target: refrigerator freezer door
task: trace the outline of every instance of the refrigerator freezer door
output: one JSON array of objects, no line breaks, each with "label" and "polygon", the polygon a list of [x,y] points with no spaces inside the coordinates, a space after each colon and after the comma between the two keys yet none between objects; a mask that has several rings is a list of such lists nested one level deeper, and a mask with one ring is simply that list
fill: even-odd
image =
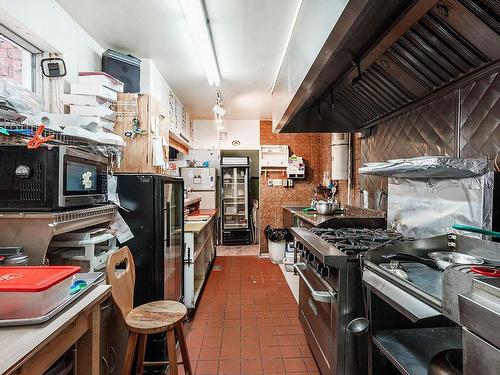
[{"label": "refrigerator freezer door", "polygon": [[222,167],[222,201],[223,229],[228,230],[245,229],[249,228],[248,191],[248,167]]},{"label": "refrigerator freezer door", "polygon": [[184,181],[184,187],[188,189],[191,188],[198,191],[203,190],[216,190],[216,168],[181,168],[181,176]]},{"label": "refrigerator freezer door", "polygon": [[183,282],[182,278],[183,236],[183,224],[184,220],[183,209],[183,187],[181,183],[177,183],[165,182],[163,188],[164,199],[163,210],[163,230],[164,236],[163,240],[164,248],[164,277],[163,281],[164,289],[164,299],[171,300],[180,301],[182,297],[182,286]]}]

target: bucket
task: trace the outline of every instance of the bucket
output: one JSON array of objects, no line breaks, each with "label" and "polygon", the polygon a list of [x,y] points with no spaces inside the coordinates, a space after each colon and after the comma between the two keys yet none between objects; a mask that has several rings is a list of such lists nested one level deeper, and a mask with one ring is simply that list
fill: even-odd
[{"label": "bucket", "polygon": [[285,256],[285,251],[286,241],[284,240],[275,242],[268,240],[268,242],[269,256],[272,263],[278,264],[282,263],[283,260]]}]

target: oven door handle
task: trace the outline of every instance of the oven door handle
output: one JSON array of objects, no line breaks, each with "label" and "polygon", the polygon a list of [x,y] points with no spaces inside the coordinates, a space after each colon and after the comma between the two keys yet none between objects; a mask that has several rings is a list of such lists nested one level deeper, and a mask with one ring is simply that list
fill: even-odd
[{"label": "oven door handle", "polygon": [[326,303],[331,303],[332,299],[337,300],[337,293],[331,293],[328,291],[321,291],[315,290],[307,279],[302,271],[307,267],[305,263],[295,263],[294,268],[298,274],[310,291],[312,298],[316,301]]}]

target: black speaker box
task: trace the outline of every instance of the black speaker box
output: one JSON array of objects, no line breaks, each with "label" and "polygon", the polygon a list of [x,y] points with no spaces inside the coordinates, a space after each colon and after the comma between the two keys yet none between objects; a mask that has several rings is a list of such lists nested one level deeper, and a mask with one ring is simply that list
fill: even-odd
[{"label": "black speaker box", "polygon": [[102,53],[102,71],[107,73],[124,83],[124,93],[136,93],[140,92],[140,66],[141,60],[133,56],[123,54],[109,49]]}]

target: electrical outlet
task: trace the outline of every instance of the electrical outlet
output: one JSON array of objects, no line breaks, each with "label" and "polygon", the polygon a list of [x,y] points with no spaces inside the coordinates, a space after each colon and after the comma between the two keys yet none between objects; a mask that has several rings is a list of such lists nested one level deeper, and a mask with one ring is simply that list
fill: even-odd
[{"label": "electrical outlet", "polygon": [[283,179],[283,185],[284,187],[288,187],[288,180],[287,179]]},{"label": "electrical outlet", "polygon": [[283,180],[279,179],[273,179],[272,182],[273,186],[282,186],[283,184]]},{"label": "electrical outlet", "polygon": [[273,186],[273,181],[274,180],[270,179],[268,181],[268,186]]},{"label": "electrical outlet", "polygon": [[293,187],[294,185],[294,183],[293,179],[288,179],[288,185],[289,187]]}]

